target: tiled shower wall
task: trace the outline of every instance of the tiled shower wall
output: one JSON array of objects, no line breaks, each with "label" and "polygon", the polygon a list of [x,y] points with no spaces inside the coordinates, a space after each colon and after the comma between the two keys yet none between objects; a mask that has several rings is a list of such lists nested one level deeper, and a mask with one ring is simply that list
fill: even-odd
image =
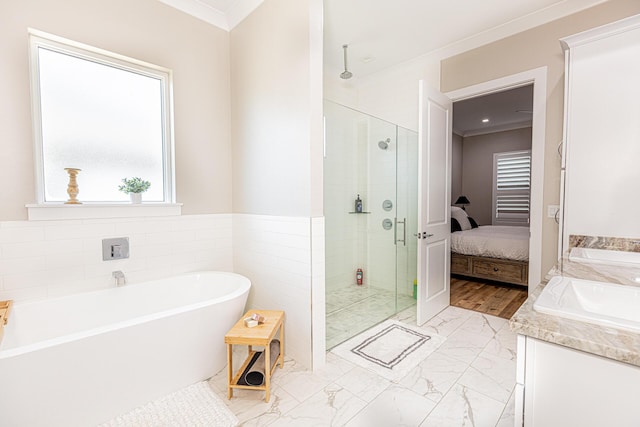
[{"label": "tiled shower wall", "polygon": [[[233,271],[232,240],[232,214],[215,214],[211,215],[190,215],[161,218],[135,218],[92,220],[20,221],[0,222],[0,299],[22,300],[49,297],[110,287],[115,285],[111,273],[117,270],[124,271],[128,282],[134,283],[196,270],[214,270]],[[128,237],[130,244],[130,259],[103,262],[101,240],[115,237]]]},{"label": "tiled shower wall", "polygon": [[[383,227],[383,220],[390,220],[393,224],[397,212],[396,181],[397,177],[396,164],[396,156],[398,152],[398,145],[396,139],[396,126],[377,119],[368,119],[368,140],[364,142],[364,159],[368,166],[368,170],[364,182],[368,189],[368,209],[371,213],[368,217],[367,231],[364,235],[368,249],[365,275],[368,276],[368,285],[394,293],[396,289],[396,246],[394,242],[394,230],[395,224],[388,230]],[[390,200],[393,206],[390,211],[385,211],[382,207],[384,200]],[[390,140],[387,150],[382,150],[378,145],[378,141],[385,141]]]},{"label": "tiled shower wall", "polygon": [[[365,240],[362,236],[366,236],[369,214],[348,214],[355,210],[355,200],[358,193],[363,201],[363,205],[365,212],[371,207],[366,186],[359,186],[359,182],[366,183],[367,171],[356,167],[353,160],[366,155],[364,143],[368,137],[367,122],[361,120],[362,114],[327,101],[325,107],[326,156],[324,166],[324,208],[326,231],[326,259],[327,273],[326,282],[328,290],[341,289],[350,285],[355,285],[355,273],[358,266],[368,272],[366,264],[367,256],[367,248]],[[368,283],[368,273],[365,277],[365,283]]]}]

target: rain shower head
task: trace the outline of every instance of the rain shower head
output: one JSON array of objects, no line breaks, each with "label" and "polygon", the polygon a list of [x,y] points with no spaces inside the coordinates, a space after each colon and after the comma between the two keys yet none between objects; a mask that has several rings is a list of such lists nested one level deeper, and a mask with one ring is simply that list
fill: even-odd
[{"label": "rain shower head", "polygon": [[383,150],[387,150],[391,141],[390,138],[385,139],[387,140],[382,140],[378,142],[378,144],[379,148]]},{"label": "rain shower head", "polygon": [[344,51],[344,70],[345,71],[340,74],[340,78],[344,79],[348,79],[352,77],[352,73],[347,70],[347,52],[348,44],[347,46],[346,44],[342,46]]},{"label": "rain shower head", "polygon": [[352,73],[346,70],[340,74],[340,77],[343,79],[348,79],[352,77]]}]

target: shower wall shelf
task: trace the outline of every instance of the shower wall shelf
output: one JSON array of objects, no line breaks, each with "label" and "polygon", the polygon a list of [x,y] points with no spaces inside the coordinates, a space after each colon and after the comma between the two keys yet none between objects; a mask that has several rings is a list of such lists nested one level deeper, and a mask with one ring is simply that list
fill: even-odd
[{"label": "shower wall shelf", "polygon": [[371,214],[371,212],[357,212],[354,211],[350,212],[347,213],[351,214]]}]

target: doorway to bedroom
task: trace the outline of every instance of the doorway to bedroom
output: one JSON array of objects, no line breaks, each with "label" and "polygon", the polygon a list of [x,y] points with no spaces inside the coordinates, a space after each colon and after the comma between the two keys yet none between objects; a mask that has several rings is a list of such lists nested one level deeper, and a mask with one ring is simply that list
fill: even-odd
[{"label": "doorway to bedroom", "polygon": [[529,255],[532,143],[533,84],[521,86],[455,102],[453,107],[452,170],[451,188],[452,212],[451,261],[451,305],[510,319],[527,297]]}]

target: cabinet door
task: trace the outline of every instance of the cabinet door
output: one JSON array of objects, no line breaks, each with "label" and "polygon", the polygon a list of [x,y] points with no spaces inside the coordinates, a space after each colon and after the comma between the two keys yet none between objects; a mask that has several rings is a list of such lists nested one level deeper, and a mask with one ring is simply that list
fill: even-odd
[{"label": "cabinet door", "polygon": [[590,427],[613,426],[640,426],[640,407],[637,403],[637,397],[640,392],[640,368],[579,351],[537,340],[527,337],[526,341],[524,425],[528,427],[562,427],[571,426]]},{"label": "cabinet door", "polygon": [[568,46],[567,81],[566,93],[567,103],[565,122],[566,156],[565,203],[563,221],[565,244],[569,234],[620,237],[640,235],[640,223],[634,213],[640,211],[640,198],[628,196],[639,191],[640,171],[636,163],[640,157],[640,103],[637,98],[640,91],[640,16],[564,39],[564,43]]}]

